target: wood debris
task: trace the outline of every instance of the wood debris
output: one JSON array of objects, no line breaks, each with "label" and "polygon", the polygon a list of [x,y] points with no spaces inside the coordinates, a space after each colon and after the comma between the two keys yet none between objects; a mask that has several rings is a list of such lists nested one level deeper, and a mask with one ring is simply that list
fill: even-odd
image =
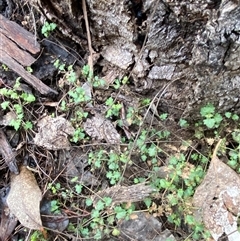
[{"label": "wood debris", "polygon": [[46,95],[51,94],[57,94],[57,92],[46,85],[39,79],[34,76],[25,70],[23,66],[29,66],[35,62],[35,58],[30,55],[27,51],[33,54],[37,54],[40,50],[40,46],[37,42],[33,34],[32,34],[14,22],[7,19],[2,15],[0,15],[0,62],[6,65],[15,72],[23,78],[26,82],[32,86],[42,94]]}]

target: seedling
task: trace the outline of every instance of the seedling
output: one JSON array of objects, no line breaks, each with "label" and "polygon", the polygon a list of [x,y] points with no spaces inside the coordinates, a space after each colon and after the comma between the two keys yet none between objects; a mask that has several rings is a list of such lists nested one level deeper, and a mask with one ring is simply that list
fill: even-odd
[{"label": "seedling", "polygon": [[41,32],[46,38],[49,37],[50,33],[56,29],[57,25],[54,23],[49,23],[46,21],[42,27]]},{"label": "seedling", "polygon": [[23,126],[25,130],[32,129],[32,123],[29,121],[25,121],[24,118],[25,114],[24,113],[24,108],[29,104],[30,104],[35,101],[35,97],[32,94],[21,91],[18,90],[20,85],[20,81],[19,83],[20,78],[18,78],[15,83],[15,85],[11,88],[7,88],[5,87],[0,89],[0,95],[3,99],[2,103],[0,105],[3,110],[8,110],[14,112],[15,116],[16,117],[11,120],[10,125],[13,126],[16,131],[22,126]]}]

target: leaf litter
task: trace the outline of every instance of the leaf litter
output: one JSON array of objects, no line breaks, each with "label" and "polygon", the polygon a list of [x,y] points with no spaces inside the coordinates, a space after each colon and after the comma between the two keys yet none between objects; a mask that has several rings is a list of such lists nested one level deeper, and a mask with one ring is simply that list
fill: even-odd
[{"label": "leaf litter", "polygon": [[[85,154],[80,150],[72,150],[71,152],[65,151],[63,159],[64,158],[67,162],[67,168],[66,170],[67,180],[70,180],[69,185],[73,184],[77,181],[82,184],[86,186],[96,186],[100,185],[100,183],[96,177],[88,170],[88,158],[86,154]],[[78,178],[74,182],[70,181],[74,178]]]},{"label": "leaf litter", "polygon": [[[217,214],[215,218],[212,211],[212,217],[203,216],[208,212],[207,206],[213,207],[216,203],[216,208],[223,209],[225,213],[230,214],[227,217],[230,224],[232,225],[235,221],[233,217],[237,216],[239,212],[238,208],[239,204],[238,200],[239,192],[238,194],[239,187],[238,185],[224,189],[228,186],[223,183],[225,176],[221,178],[218,177],[226,170],[227,166],[216,157],[214,157],[210,165],[211,169],[208,171],[207,175],[210,181],[204,180],[202,184],[203,188],[199,187],[195,194],[196,202],[196,207],[203,207],[201,211],[205,208],[205,213],[202,213],[203,221],[207,223],[213,219],[216,221],[218,217]],[[35,144],[50,150],[70,149],[71,146],[68,140],[68,136],[73,134],[74,130],[70,127],[65,119],[61,117],[53,118],[48,116],[43,122],[39,121],[38,124],[39,130],[34,139]],[[93,139],[104,140],[108,143],[113,144],[120,144],[120,136],[111,121],[106,119],[102,116],[95,114],[95,117],[87,120],[84,125],[84,129]],[[110,195],[115,198],[114,202],[118,203],[125,202],[131,198],[135,201],[141,200],[144,195],[139,197],[139,194],[142,194],[137,187],[142,185],[127,187],[114,186],[96,194]],[[67,165],[66,172],[68,177],[80,177],[82,182],[86,167],[84,163],[71,160]],[[219,238],[221,234],[227,233],[226,225],[221,223],[222,231],[216,234]],[[89,98],[92,98],[91,93],[90,85],[83,86]],[[143,187],[142,187],[147,197],[152,191]],[[17,201],[23,194],[19,191],[15,198]],[[211,233],[215,234],[214,225],[209,227]],[[60,228],[56,228],[59,230],[64,230],[66,224],[62,223]],[[213,166],[218,166],[221,170],[220,174],[217,172]],[[144,226],[150,227],[155,225],[148,225],[149,221],[144,221]],[[107,82],[111,83],[116,78],[108,77],[110,79]],[[202,203],[197,194],[205,198]],[[14,177],[10,186],[14,187],[14,185],[18,186],[20,184],[13,184]],[[139,228],[139,223],[135,224],[135,228]],[[3,124],[3,125],[7,125],[7,118]],[[126,222],[126,227],[130,227],[130,224]],[[188,169],[186,169],[184,174],[188,174]],[[204,181],[208,183],[204,187]],[[124,133],[127,135],[128,128]],[[32,174],[35,184],[37,183]],[[117,61],[119,60],[119,56],[117,56]],[[155,114],[155,105],[153,111]],[[49,201],[47,205],[49,210]],[[52,215],[49,211],[47,214]],[[132,61],[130,57],[130,65]],[[128,125],[132,125],[130,121]],[[232,174],[229,170],[228,174]],[[137,230],[134,234],[138,234]],[[131,231],[128,235],[131,236]],[[20,176],[22,172],[22,167],[21,170]],[[135,238],[138,239],[139,235]],[[93,184],[90,181],[89,184]]]},{"label": "leaf litter", "polygon": [[221,237],[227,235],[229,241],[233,241],[240,240],[240,234],[237,228],[237,224],[238,216],[240,212],[240,178],[238,174],[227,165],[220,160],[216,155],[218,147],[222,141],[220,140],[215,149],[209,168],[205,177],[200,186],[196,190],[193,199],[193,203],[196,209],[195,214],[196,219],[203,222],[205,226],[210,232],[215,241]]},{"label": "leaf litter", "polygon": [[15,228],[17,224],[17,220],[14,215],[10,213],[6,200],[9,190],[9,188],[2,188],[0,191],[0,214],[1,212],[0,219],[0,240],[8,240]]},{"label": "leaf litter", "polygon": [[105,118],[100,114],[96,113],[92,118],[88,118],[84,124],[83,126],[86,133],[94,139],[99,140],[105,140],[107,143],[112,144],[119,144],[121,140],[121,137],[114,126],[111,121]]},{"label": "leaf litter", "polygon": [[68,140],[68,136],[72,136],[73,135],[75,130],[74,129],[70,122],[68,121],[64,118],[60,116],[53,118],[50,116],[46,116],[41,119],[37,122],[38,128],[38,133],[36,133],[36,135],[34,139],[34,143],[39,146],[43,147],[49,150],[69,149],[70,147],[70,143]]},{"label": "leaf litter", "polygon": [[7,203],[11,213],[14,214],[21,224],[26,227],[30,229],[42,230],[42,223],[40,213],[40,202],[42,198],[42,193],[32,172],[28,170],[26,166],[22,166],[20,169],[20,175],[12,174],[11,179],[11,188],[7,198]]}]

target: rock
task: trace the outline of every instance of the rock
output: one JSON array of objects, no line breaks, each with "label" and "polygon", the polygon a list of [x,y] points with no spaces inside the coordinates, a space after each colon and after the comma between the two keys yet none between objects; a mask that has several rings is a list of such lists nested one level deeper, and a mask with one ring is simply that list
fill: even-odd
[{"label": "rock", "polygon": [[142,212],[137,214],[137,218],[135,219],[124,220],[119,226],[119,227],[121,231],[121,237],[126,241],[130,240],[147,241],[164,241],[168,238],[171,238],[172,241],[176,241],[176,240],[169,230],[165,229],[162,233],[162,224],[155,218],[152,215],[145,213]]}]

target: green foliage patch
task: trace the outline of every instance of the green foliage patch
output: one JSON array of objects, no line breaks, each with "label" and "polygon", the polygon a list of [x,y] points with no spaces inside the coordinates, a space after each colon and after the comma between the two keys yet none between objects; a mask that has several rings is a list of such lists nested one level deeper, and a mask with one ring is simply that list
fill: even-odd
[{"label": "green foliage patch", "polygon": [[[88,171],[102,178],[101,182],[106,182],[108,188],[121,183],[127,183],[131,185],[141,183],[152,186],[155,192],[144,200],[140,204],[132,203],[115,204],[111,196],[98,197],[98,201],[93,200],[90,195],[97,193],[99,188],[87,187],[74,176],[70,181],[70,187],[58,183],[49,183],[48,188],[52,196],[52,212],[57,212],[68,204],[75,214],[82,217],[76,222],[70,222],[67,232],[86,238],[92,238],[97,241],[109,235],[118,236],[122,233],[116,224],[122,220],[128,220],[135,212],[144,211],[156,216],[165,218],[175,229],[185,226],[191,231],[187,240],[205,240],[210,236],[203,224],[194,219],[192,203],[192,199],[196,189],[203,179],[207,170],[212,150],[211,145],[217,141],[219,137],[225,135],[224,128],[233,125],[238,125],[239,115],[229,112],[221,115],[212,103],[208,103],[199,110],[200,119],[194,123],[190,123],[185,119],[181,118],[178,122],[180,130],[194,127],[193,140],[207,142],[208,138],[213,139],[212,143],[203,153],[192,146],[192,140],[184,140],[164,126],[170,119],[169,113],[160,113],[156,118],[159,122],[153,125],[146,124],[144,117],[151,104],[151,99],[147,98],[139,100],[138,107],[128,106],[114,97],[117,95],[107,96],[98,104],[108,120],[115,124],[122,134],[122,141],[119,145],[113,146],[102,143],[91,144],[89,136],[85,133],[82,125],[84,121],[92,115],[90,106],[94,105],[94,98],[90,95],[97,89],[105,89],[106,83],[103,79],[91,73],[89,66],[83,66],[80,76],[76,74],[73,66],[67,66],[57,60],[54,65],[64,77],[62,85],[66,87],[63,96],[59,101],[58,112],[67,114],[76,131],[71,141],[78,145],[83,143],[89,146],[87,157]],[[11,106],[19,117],[22,123],[23,106],[29,104],[35,100],[33,96],[20,93],[14,87],[11,93],[5,90],[0,93],[6,99],[0,106],[5,110]],[[237,128],[228,135],[234,143],[234,147],[225,145],[224,149],[229,157],[228,163],[231,167],[240,172],[239,160],[240,138],[240,132]],[[108,87],[118,93],[130,83],[127,77],[117,79]],[[182,149],[172,151],[168,154],[167,144],[173,143],[180,140]],[[135,172],[126,179],[125,172],[131,170],[145,170],[143,171]],[[89,84],[90,90],[83,85],[83,81]],[[163,177],[161,172],[164,166],[166,172]],[[20,106],[16,99],[21,101]]]},{"label": "green foliage patch", "polygon": [[2,99],[2,101],[0,105],[3,110],[8,111],[14,113],[14,117],[9,124],[11,125],[9,126],[13,126],[16,131],[20,129],[21,125],[25,130],[32,129],[33,125],[32,124],[29,120],[25,120],[25,110],[29,104],[33,103],[36,99],[34,95],[30,93],[25,92],[20,89],[20,81],[19,83],[20,78],[18,78],[15,83],[16,84],[12,87],[14,88],[9,88],[5,87],[0,89],[0,96]]}]

